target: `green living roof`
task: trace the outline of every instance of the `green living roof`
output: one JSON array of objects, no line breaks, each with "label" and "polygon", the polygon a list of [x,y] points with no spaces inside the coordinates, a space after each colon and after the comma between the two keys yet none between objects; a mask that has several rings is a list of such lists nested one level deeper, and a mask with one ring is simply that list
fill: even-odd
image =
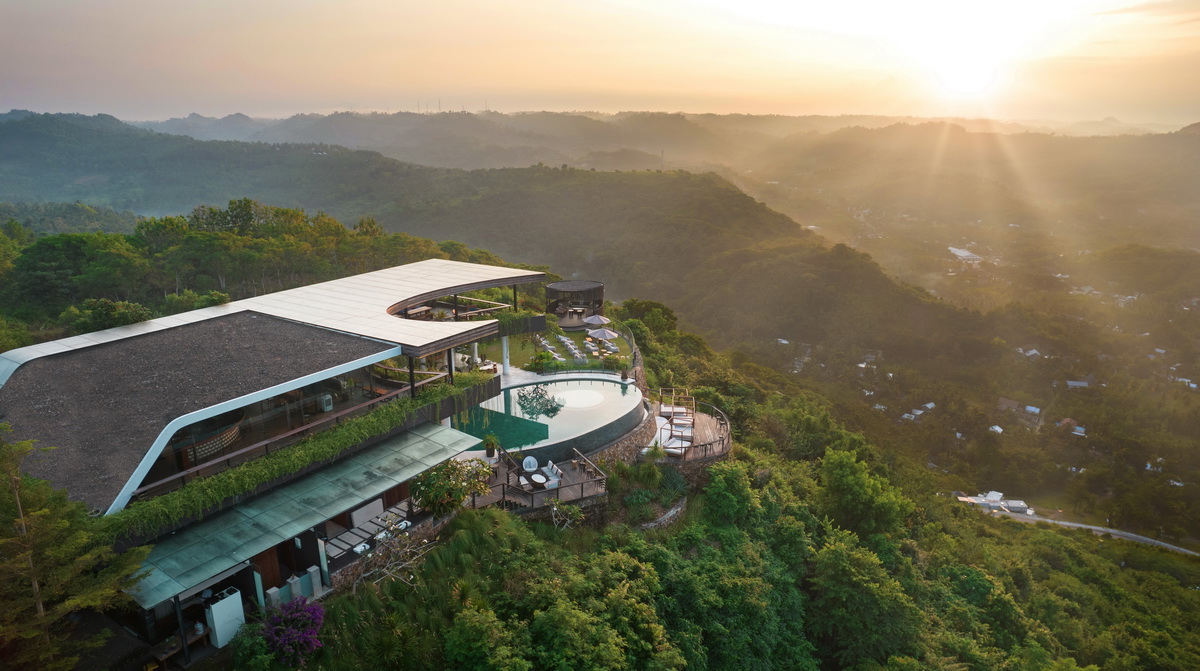
[{"label": "green living roof", "polygon": [[155,546],[143,566],[149,573],[131,594],[142,608],[150,608],[177,595],[188,591],[266,550],[342,513],[353,509],[461,452],[478,446],[480,439],[441,425],[426,423],[398,436],[327,466],[305,477],[282,486],[161,539]]}]

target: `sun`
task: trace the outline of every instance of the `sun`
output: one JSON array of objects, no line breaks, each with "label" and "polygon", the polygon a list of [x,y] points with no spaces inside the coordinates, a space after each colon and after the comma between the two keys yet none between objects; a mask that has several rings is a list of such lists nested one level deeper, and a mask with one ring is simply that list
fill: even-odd
[{"label": "sun", "polygon": [[924,45],[912,55],[917,69],[926,74],[939,91],[953,97],[982,97],[994,92],[998,84],[999,75],[1006,64],[1003,54],[994,52],[982,52],[978,50],[931,47]]},{"label": "sun", "polygon": [[994,68],[985,64],[973,63],[946,63],[936,68],[935,75],[940,86],[948,93],[960,95],[981,95],[989,92],[996,78],[996,72]]},{"label": "sun", "polygon": [[982,97],[994,91],[1000,71],[1017,56],[1024,37],[1021,31],[1006,27],[1001,16],[990,16],[981,12],[966,15],[962,12],[946,12],[926,17],[921,21],[912,21],[903,26],[897,26],[888,38],[900,55],[907,59],[915,70],[928,76],[942,93],[957,97]]},{"label": "sun", "polygon": [[[814,55],[823,50],[853,64],[927,79],[939,97],[978,101],[998,97],[1002,88],[1014,83],[1021,63],[1059,53],[1061,46],[1085,35],[1070,26],[1100,11],[1135,0],[911,0],[839,0],[835,2],[785,2],[781,0],[686,0],[716,7],[770,26],[791,26],[806,32],[788,35],[800,45],[816,45]],[[832,45],[854,45],[840,51]]]}]

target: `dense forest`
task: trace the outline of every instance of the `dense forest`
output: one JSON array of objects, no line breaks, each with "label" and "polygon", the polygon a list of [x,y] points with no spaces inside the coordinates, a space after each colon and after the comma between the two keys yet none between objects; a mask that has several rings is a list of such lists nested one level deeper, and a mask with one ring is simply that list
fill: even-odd
[{"label": "dense forest", "polygon": [[[101,118],[37,115],[0,124],[0,138],[11,142],[6,169],[40,176],[39,195],[83,189],[108,199],[136,196],[161,203],[201,190],[210,204],[227,194],[266,193],[292,204],[328,202],[330,213],[349,223],[370,211],[381,228],[485,247],[513,261],[544,263],[565,277],[603,278],[613,298],[636,296],[674,305],[686,328],[794,376],[839,404],[839,415],[856,429],[960,478],[959,489],[1003,488],[1094,521],[1119,520],[1132,528],[1177,538],[1198,533],[1194,488],[1170,484],[1194,481],[1197,465],[1190,443],[1199,397],[1180,380],[1200,379],[1193,337],[1196,315],[1182,302],[1190,284],[1168,293],[1147,284],[1137,302],[1108,305],[1116,288],[1140,292],[1141,269],[1156,267],[1150,252],[1111,251],[1056,260],[1053,270],[1105,288],[1103,294],[1075,295],[1073,279],[997,265],[992,259],[954,273],[976,297],[990,291],[988,302],[944,301],[919,288],[895,282],[867,255],[827,241],[750,198],[717,175],[682,172],[595,172],[567,167],[461,171],[410,166],[370,153],[312,146],[209,142],[154,134]],[[362,267],[346,244],[363,244],[326,216],[292,213],[313,230],[284,236],[285,243],[237,239],[204,230],[170,234],[154,247],[130,243],[147,265],[124,270],[150,279],[123,293],[111,285],[63,279],[36,319],[41,323],[85,299],[160,303],[168,293],[216,291],[238,297]],[[997,408],[1002,397],[1045,411],[1032,430]],[[1103,259],[1128,256],[1124,281],[1110,291]],[[942,408],[916,425],[901,418],[908,410],[931,401]],[[1090,378],[1097,382],[1085,393],[1062,394],[1066,380]],[[883,352],[885,364],[859,368],[870,351]],[[1087,437],[1056,431],[1074,424],[1087,427]],[[285,248],[291,245],[319,252],[309,258]],[[164,216],[145,227],[177,226]],[[72,261],[63,277],[77,275],[81,267]],[[1047,355],[1034,359],[1021,353],[1032,349]],[[42,279],[23,279],[30,292]],[[1143,467],[1161,458],[1161,471]],[[988,427],[1006,429],[999,438]]]},{"label": "dense forest", "polygon": [[[540,264],[565,277],[601,279],[613,299],[640,298],[613,309],[640,336],[652,385],[690,386],[733,418],[739,449],[690,496],[684,521],[663,532],[634,531],[649,502],[679,495],[678,474],[648,467],[615,474],[611,507],[624,525],[563,531],[488,514],[463,516],[411,582],[330,602],[326,634],[336,643],[313,662],[335,669],[366,656],[421,668],[488,659],[477,668],[794,668],[1076,668],[1195,668],[1196,563],[1116,541],[980,517],[938,493],[1000,489],[1078,519],[1188,543],[1200,535],[1199,464],[1194,438],[1200,430],[1197,252],[1185,250],[1196,203],[1184,177],[1196,146],[1187,133],[1141,138],[997,137],[939,125],[813,130],[775,140],[755,158],[762,172],[592,171],[572,164],[468,171],[421,167],[338,146],[202,141],[132,128],[109,117],[14,114],[0,118],[0,201],[0,268],[0,350],[425,258]],[[625,131],[607,145],[579,145],[655,165],[653,152],[628,149]],[[1037,189],[1029,188],[1002,155],[1037,168]],[[945,254],[945,246],[968,246],[982,258],[970,265]],[[680,119],[637,119],[648,139]],[[1133,190],[1142,198],[1108,208],[1103,199]],[[803,222],[804,226],[740,191],[735,183]],[[914,420],[902,416],[929,403],[936,408]],[[746,133],[764,132],[762,119],[746,121]],[[1132,160],[1140,170],[1104,170]]]},{"label": "dense forest", "polygon": [[[927,471],[839,426],[822,402],[765,368],[712,353],[697,337],[673,329],[670,308],[659,304],[656,330],[630,315],[646,313],[647,303],[631,301],[613,311],[635,330],[644,348],[651,382],[684,383],[734,416],[739,445],[732,460],[711,467],[701,492],[690,491],[686,516],[667,530],[644,533],[622,524],[562,531],[489,512],[462,514],[407,582],[391,582],[329,601],[325,633],[333,642],[312,660],[317,668],[340,670],[367,656],[404,668],[451,667],[482,669],[583,668],[759,668],[966,669],[1185,668],[1197,662],[1191,619],[1196,617],[1196,563],[1122,543],[982,516],[934,493],[938,487]],[[668,467],[643,466],[619,471],[610,482],[615,513],[631,522],[648,496],[660,497],[679,476]]]},{"label": "dense forest", "polygon": [[[610,479],[610,525],[561,529],[492,511],[462,514],[402,580],[365,585],[329,598],[312,669],[360,668],[364,660],[397,668],[570,669],[758,668],[1019,669],[1191,669],[1200,663],[1200,572],[1192,559],[1086,533],[988,518],[944,496],[956,477],[925,468],[922,456],[849,430],[833,416],[842,409],[795,375],[779,372],[742,354],[718,354],[699,337],[685,332],[669,304],[630,299],[609,312],[638,337],[651,385],[681,385],[730,414],[737,448],[691,487],[667,465],[615,468]],[[132,234],[68,233],[36,237],[11,224],[20,252],[5,278],[6,311],[49,326],[55,310],[83,309],[91,299],[164,312],[182,301],[222,300],[221,290],[240,296],[432,256],[500,263],[495,255],[460,245],[383,232],[369,219],[348,230],[330,218],[238,200],[225,208],[198,208],[190,216],[141,220]],[[660,531],[638,531],[652,507],[688,495],[683,519]],[[242,668],[265,668],[269,663],[251,649],[240,649]]]}]

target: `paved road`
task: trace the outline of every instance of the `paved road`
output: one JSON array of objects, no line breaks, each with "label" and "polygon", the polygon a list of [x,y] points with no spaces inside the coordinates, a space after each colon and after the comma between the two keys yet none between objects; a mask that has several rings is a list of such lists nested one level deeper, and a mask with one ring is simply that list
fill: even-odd
[{"label": "paved road", "polygon": [[1020,514],[996,510],[996,514],[1006,516],[1021,521],[1033,523],[1038,522],[1045,522],[1075,528],[1089,529],[1098,535],[1106,533],[1116,537],[1131,541],[1163,548],[1173,551],[1193,556],[1200,557],[1200,553],[1147,537],[1120,530],[1078,523],[1050,519],[1034,515]]}]

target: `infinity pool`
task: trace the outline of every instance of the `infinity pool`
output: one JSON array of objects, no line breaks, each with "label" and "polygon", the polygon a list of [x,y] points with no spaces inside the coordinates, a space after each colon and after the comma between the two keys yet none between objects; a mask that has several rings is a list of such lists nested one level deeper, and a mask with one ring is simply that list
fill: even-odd
[{"label": "infinity pool", "polygon": [[641,392],[635,385],[603,380],[559,380],[510,388],[475,408],[458,413],[451,418],[451,427],[480,438],[494,433],[506,450],[538,451],[538,457],[558,460],[571,457],[573,448],[585,453],[609,443],[635,428],[645,418]]}]

